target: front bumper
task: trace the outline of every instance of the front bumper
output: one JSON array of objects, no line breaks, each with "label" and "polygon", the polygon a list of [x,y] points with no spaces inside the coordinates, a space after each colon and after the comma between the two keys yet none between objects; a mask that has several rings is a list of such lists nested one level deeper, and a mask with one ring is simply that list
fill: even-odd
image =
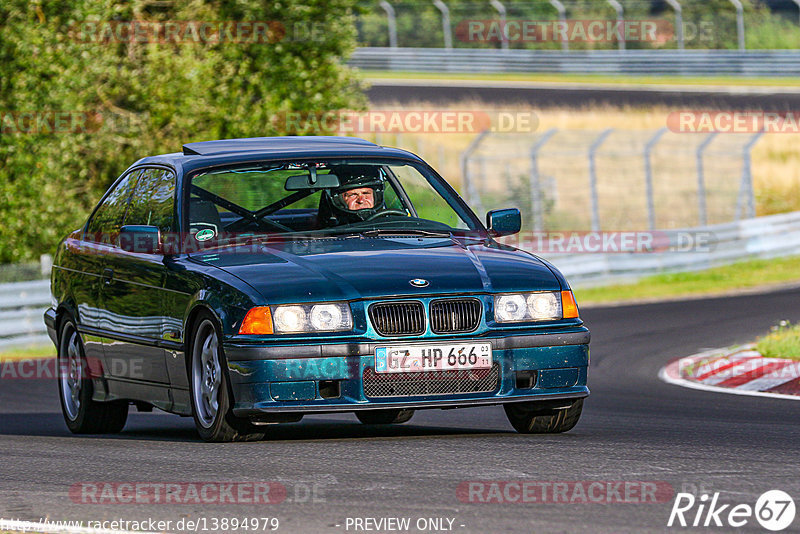
[{"label": "front bumper", "polygon": [[[258,346],[235,344],[224,344],[234,399],[234,415],[253,418],[272,413],[318,413],[354,411],[364,409],[419,408],[447,408],[541,400],[576,399],[588,396],[587,373],[589,358],[589,331],[582,326],[562,332],[542,334],[482,337],[475,340],[491,341],[493,360],[498,367],[497,386],[491,391],[427,395],[368,397],[365,393],[364,381],[365,371],[374,369],[376,347],[417,342],[429,343],[433,340],[366,342],[275,346]],[[533,373],[535,380],[519,388],[518,372]],[[322,389],[336,383],[337,397],[323,399]],[[436,343],[461,342],[465,340],[436,339]]]}]

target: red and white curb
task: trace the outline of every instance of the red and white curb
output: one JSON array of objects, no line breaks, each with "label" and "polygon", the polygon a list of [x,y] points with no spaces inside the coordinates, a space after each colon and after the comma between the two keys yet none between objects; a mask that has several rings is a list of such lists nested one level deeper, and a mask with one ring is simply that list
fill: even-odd
[{"label": "red and white curb", "polygon": [[717,349],[674,360],[660,370],[659,378],[668,383],[696,389],[742,395],[764,396],[800,400],[800,361],[775,358],[766,358],[756,351],[754,344],[730,349]]}]

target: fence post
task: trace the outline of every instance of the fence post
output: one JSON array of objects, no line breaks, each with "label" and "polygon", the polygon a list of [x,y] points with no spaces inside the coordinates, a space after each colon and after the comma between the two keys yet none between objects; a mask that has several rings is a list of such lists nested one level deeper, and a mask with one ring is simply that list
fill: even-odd
[{"label": "fence post", "polygon": [[597,185],[596,164],[595,159],[597,151],[610,134],[615,130],[612,127],[602,132],[595,140],[590,147],[588,156],[589,160],[589,172],[591,200],[592,231],[600,231],[599,209]]},{"label": "fence post", "polygon": [[468,203],[472,206],[475,211],[483,212],[480,200],[476,195],[469,171],[469,160],[471,156],[478,148],[483,139],[489,134],[489,130],[484,130],[477,135],[468,146],[461,155],[461,166],[464,194]]},{"label": "fence post", "polygon": [[[676,28],[676,34],[677,46],[679,50],[684,50],[684,34],[683,30],[682,7],[678,0],[666,0],[667,3],[672,7],[675,12]],[[795,1],[800,2],[800,0]]]},{"label": "fence post", "polygon": [[398,48],[396,21],[396,15],[393,7],[387,0],[380,0],[380,7],[386,12],[387,18],[389,44],[391,48]]},{"label": "fence post", "polygon": [[446,49],[452,49],[453,45],[452,38],[452,31],[450,23],[450,14],[449,9],[445,3],[441,0],[433,0],[434,5],[442,13],[442,24],[444,36],[444,45]]},{"label": "fence post", "polygon": [[507,12],[505,6],[498,0],[490,0],[490,3],[495,10],[497,10],[500,18],[501,27],[502,31],[501,42],[501,48],[504,50],[508,50],[509,46],[506,24],[506,16]]},{"label": "fence post", "polygon": [[706,192],[704,172],[704,161],[703,159],[705,151],[718,134],[718,132],[711,132],[698,147],[696,153],[697,176],[698,190],[698,203],[699,225],[704,226],[708,225]]},{"label": "fence post", "polygon": [[616,11],[617,15],[617,21],[621,34],[618,34],[618,38],[619,50],[624,51],[626,48],[626,44],[624,32],[624,9],[621,3],[617,0],[606,0]]},{"label": "fence post", "polygon": [[743,6],[740,0],[730,0],[736,9],[737,15],[737,33],[739,50],[745,51],[746,48],[745,37],[745,32],[743,10]]},{"label": "fence post", "polygon": [[652,151],[660,139],[668,130],[667,128],[661,128],[647,143],[644,151],[646,196],[649,230],[654,231],[656,226],[655,217],[654,194],[653,187],[653,178],[651,156]]},{"label": "fence post", "polygon": [[560,0],[549,0],[550,4],[558,11],[559,17],[559,21],[562,26],[564,30],[562,33],[562,50],[567,51],[569,50],[569,42],[566,36],[566,29],[567,25],[566,18],[566,8]]},{"label": "fence post", "polygon": [[544,133],[541,138],[534,143],[531,147],[531,171],[530,180],[531,202],[533,221],[533,231],[541,231],[544,229],[543,214],[543,207],[541,191],[541,183],[538,165],[538,157],[540,149],[559,131],[555,128],[551,128]]},{"label": "fence post", "polygon": [[764,134],[763,130],[753,135],[743,148],[743,162],[741,184],[737,202],[736,215],[736,219],[740,220],[742,211],[745,210],[745,218],[751,218],[755,217],[755,203],[752,179],[751,151],[755,145]]}]

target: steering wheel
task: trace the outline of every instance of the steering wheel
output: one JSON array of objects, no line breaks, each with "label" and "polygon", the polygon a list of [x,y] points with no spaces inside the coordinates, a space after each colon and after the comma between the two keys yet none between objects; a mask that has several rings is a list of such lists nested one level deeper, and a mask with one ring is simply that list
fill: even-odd
[{"label": "steering wheel", "polygon": [[371,221],[380,217],[392,215],[408,216],[407,212],[399,210],[382,210],[384,211],[379,211],[365,219],[365,221]]}]

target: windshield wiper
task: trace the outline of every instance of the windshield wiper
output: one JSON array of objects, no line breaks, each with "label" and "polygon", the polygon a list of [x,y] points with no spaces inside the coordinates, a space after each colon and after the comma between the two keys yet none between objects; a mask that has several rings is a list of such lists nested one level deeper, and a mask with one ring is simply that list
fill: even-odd
[{"label": "windshield wiper", "polygon": [[359,232],[366,237],[372,237],[382,235],[408,235],[428,237],[452,237],[452,233],[445,231],[435,231],[415,229],[401,229],[379,228],[372,229]]}]

